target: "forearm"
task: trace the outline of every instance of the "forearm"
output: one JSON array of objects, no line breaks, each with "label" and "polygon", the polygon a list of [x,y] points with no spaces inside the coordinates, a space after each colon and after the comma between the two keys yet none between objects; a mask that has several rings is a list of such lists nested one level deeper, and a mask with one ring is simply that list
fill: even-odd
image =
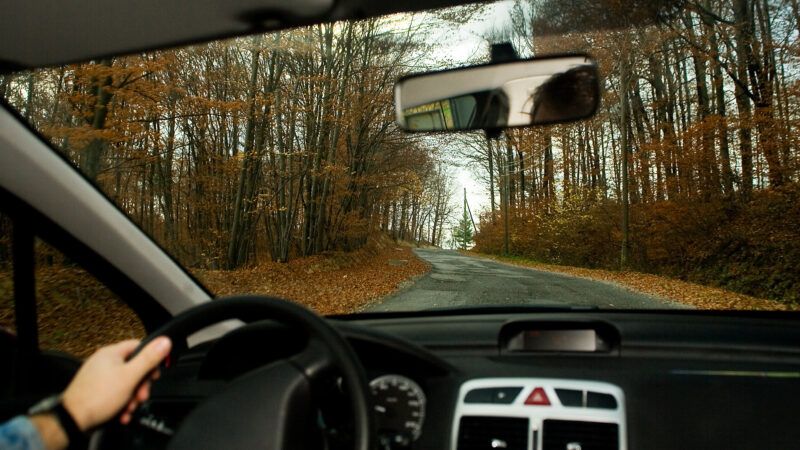
[{"label": "forearm", "polygon": [[[62,447],[52,447],[45,445],[44,438],[41,433],[39,428],[29,416],[18,416],[7,422],[0,424],[0,449],[5,450],[48,450],[52,448],[64,448]],[[42,424],[49,434],[51,426],[44,421]]]},{"label": "forearm", "polygon": [[56,417],[52,414],[39,414],[30,417],[30,420],[39,433],[41,439],[44,445],[47,450],[61,450],[66,449],[69,443],[68,438]]},{"label": "forearm", "polygon": [[121,414],[120,421],[124,424],[129,422],[136,407],[149,397],[149,380],[158,375],[151,375],[161,361],[170,353],[171,341],[164,336],[152,341],[135,357],[128,362],[128,357],[138,345],[138,340],[126,341],[100,349],[85,362],[62,395],[49,397],[30,409],[29,416],[19,416],[8,422],[0,425],[0,450],[64,450],[70,445],[86,447],[87,432]]}]

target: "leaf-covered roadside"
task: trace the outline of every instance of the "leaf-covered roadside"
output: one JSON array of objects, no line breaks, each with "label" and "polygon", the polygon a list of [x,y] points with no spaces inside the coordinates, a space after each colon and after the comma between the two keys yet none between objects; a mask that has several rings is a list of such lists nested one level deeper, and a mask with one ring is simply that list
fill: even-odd
[{"label": "leaf-covered roadside", "polygon": [[[428,265],[416,257],[407,245],[397,244],[387,238],[372,239],[366,247],[353,253],[338,252],[297,259],[287,264],[267,263],[250,268],[231,271],[198,271],[203,283],[219,296],[248,293],[269,295],[289,299],[307,306],[321,314],[340,314],[356,312],[366,305],[395,291],[402,282],[427,272]],[[37,267],[37,310],[40,324],[39,335],[41,348],[58,350],[84,359],[100,346],[121,340],[144,337],[145,330],[135,314],[100,283],[79,267],[59,264]],[[0,270],[0,328],[14,329],[12,274],[10,270]]]},{"label": "leaf-covered roadside", "polygon": [[357,312],[367,305],[397,290],[403,282],[427,272],[429,266],[414,255],[410,247],[397,244],[387,239],[376,239],[360,250],[348,253],[332,253],[296,259],[285,264],[277,263],[263,263],[250,268],[233,271],[194,271],[200,280],[219,296],[240,293],[264,294],[284,298],[298,302],[322,314],[343,314]]},{"label": "leaf-covered roadside", "polygon": [[[82,358],[89,356],[99,346],[127,339],[142,339],[145,335],[145,329],[133,311],[93,277],[78,267],[58,265],[36,267],[36,279],[37,313],[39,325],[39,338],[40,348],[60,351]],[[14,330],[12,275],[11,271],[0,271],[0,328]]]},{"label": "leaf-covered roadside", "polygon": [[800,310],[800,304],[789,304],[767,299],[758,298],[717,288],[705,286],[656,275],[630,271],[622,272],[598,269],[591,269],[542,263],[528,259],[517,257],[506,257],[474,252],[469,252],[470,254],[492,259],[496,261],[543,271],[565,274],[582,278],[614,283],[630,290],[659,297],[700,309],[717,310]]}]

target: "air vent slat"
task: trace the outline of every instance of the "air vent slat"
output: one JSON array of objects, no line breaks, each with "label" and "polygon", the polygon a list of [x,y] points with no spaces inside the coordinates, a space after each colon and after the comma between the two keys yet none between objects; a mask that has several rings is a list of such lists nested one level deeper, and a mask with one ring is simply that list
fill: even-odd
[{"label": "air vent slat", "polygon": [[529,427],[529,420],[525,418],[465,416],[460,419],[457,450],[490,450],[498,448],[503,448],[507,450],[527,450]]},{"label": "air vent slat", "polygon": [[619,450],[619,424],[578,421],[545,420],[543,424],[543,450],[563,450],[571,444],[578,444],[581,450]]}]

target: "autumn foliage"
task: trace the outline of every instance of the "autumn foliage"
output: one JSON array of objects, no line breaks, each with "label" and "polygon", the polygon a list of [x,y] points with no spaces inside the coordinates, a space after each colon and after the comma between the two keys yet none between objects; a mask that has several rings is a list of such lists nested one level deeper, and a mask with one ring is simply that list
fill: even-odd
[{"label": "autumn foliage", "polygon": [[[798,37],[800,12],[796,5],[762,0],[715,0],[698,3],[677,2],[655,20],[639,23],[623,14],[613,29],[596,30],[606,10],[627,2],[518,1],[512,12],[512,37],[522,51],[533,54],[585,51],[597,59],[605,91],[597,116],[581,123],[515,130],[484,146],[474,161],[489,173],[490,210],[483,216],[476,240],[478,250],[524,256],[551,263],[654,272],[789,302],[800,301],[800,208],[798,125],[800,121],[800,43]],[[505,211],[510,212],[508,250],[504,231]],[[544,34],[530,38],[531,30]]]},{"label": "autumn foliage", "polygon": [[[663,274],[712,286],[718,286],[762,298],[771,298],[800,303],[800,273],[796,265],[800,258],[800,185],[792,184],[777,189],[756,192],[748,203],[717,201],[704,203],[671,201],[635,205],[632,209],[631,267],[640,271]],[[590,203],[570,203],[557,205],[549,211],[541,204],[540,212],[520,211],[514,214],[510,224],[511,254],[529,257],[539,261],[563,265],[611,269],[618,269],[621,238],[619,204],[607,200]],[[504,251],[502,222],[485,220],[475,238],[477,251],[500,254]]]},{"label": "autumn foliage", "polygon": [[[42,349],[55,350],[82,358],[89,356],[100,346],[126,339],[142,339],[146,334],[144,326],[133,310],[93,276],[45,243],[38,241],[36,245],[37,256],[35,277],[36,283],[36,305],[39,344]],[[13,275],[11,267],[0,264],[0,332],[16,330],[14,302]],[[0,216],[0,223],[5,222],[4,217]]]},{"label": "autumn foliage", "polygon": [[440,242],[449,198],[449,180],[431,146],[417,136],[404,134],[394,125],[391,84],[413,63],[413,54],[419,44],[410,29],[386,33],[386,21],[369,21],[328,24],[180,49],[103,60],[0,77],[0,93],[135,221],[186,266],[210,269],[233,269],[266,261],[284,262],[329,251],[358,249],[378,230],[409,241]]},{"label": "autumn foliage", "polygon": [[[485,135],[422,136],[405,134],[394,125],[392,85],[398,77],[443,63],[432,38],[441,38],[443,29],[429,35],[408,16],[326,24],[192,47],[109,59],[0,77],[0,93],[143,228],[187,266],[207,270],[234,269],[361,248],[376,231],[403,240],[442,244],[445,224],[451,216],[452,181],[444,162],[448,158],[473,171],[488,190],[489,204],[474,240],[484,252],[510,252],[555,263],[656,272],[791,302],[798,300],[798,184],[800,180],[800,10],[796,3],[767,0],[710,0],[702,2],[591,0],[519,0],[503,6],[509,20],[474,51],[473,62],[486,62],[490,42],[511,42],[522,57],[579,52],[594,57],[602,80],[602,104],[594,117],[578,123],[508,130],[500,139],[487,140]],[[424,16],[454,30],[494,7],[479,4]]]},{"label": "autumn foliage", "polygon": [[[288,263],[267,262],[234,271],[212,270],[200,270],[196,272],[203,284],[221,296],[245,293],[267,295],[295,301],[322,314],[349,314],[364,310],[374,302],[394,292],[406,282],[426,272],[429,266],[416,257],[407,243],[398,243],[387,237],[379,234],[371,236],[365,246],[353,252],[338,251],[294,259]],[[82,358],[88,356],[100,346],[121,340],[133,338],[142,339],[146,333],[143,325],[134,312],[94,277],[71,262],[46,244],[39,242],[36,274],[37,308],[41,348],[60,351]],[[0,331],[15,329],[12,272],[0,265]]]},{"label": "autumn foliage", "polygon": [[403,283],[427,272],[429,266],[413,254],[410,246],[405,243],[397,243],[384,236],[377,235],[370,238],[365,246],[353,252],[333,252],[293,260],[286,264],[266,262],[236,272],[204,270],[196,272],[202,282],[219,295],[240,294],[244,292],[274,296],[295,301],[313,309],[320,314],[349,314],[361,311],[400,288]]}]

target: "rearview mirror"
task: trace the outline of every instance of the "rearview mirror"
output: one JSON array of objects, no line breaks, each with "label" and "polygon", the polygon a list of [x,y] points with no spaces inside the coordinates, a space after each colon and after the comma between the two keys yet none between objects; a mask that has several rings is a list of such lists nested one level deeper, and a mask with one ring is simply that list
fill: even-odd
[{"label": "rearview mirror", "polygon": [[398,81],[395,87],[395,97],[397,121],[401,128],[411,131],[448,131],[504,128],[569,122],[591,117],[597,109],[600,97],[597,67],[594,60],[584,55],[541,58],[483,65],[408,76]]}]

